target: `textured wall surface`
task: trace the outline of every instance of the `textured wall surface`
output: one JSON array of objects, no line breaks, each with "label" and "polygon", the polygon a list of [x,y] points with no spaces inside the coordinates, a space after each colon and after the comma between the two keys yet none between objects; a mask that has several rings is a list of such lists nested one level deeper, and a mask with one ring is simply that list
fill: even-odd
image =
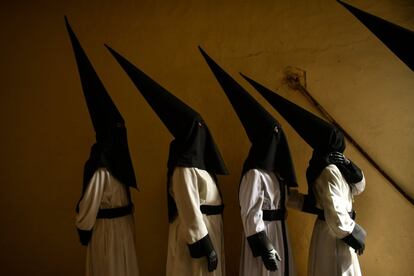
[{"label": "textured wall surface", "polygon": [[[94,136],[82,93],[74,57],[64,25],[63,14],[67,16],[102,80],[126,120],[131,152],[141,192],[134,192],[137,245],[141,275],[164,275],[168,230],[165,189],[167,151],[171,136],[102,44],[107,43],[123,54],[172,92],[201,113],[211,130],[231,172],[230,176],[218,178],[227,208],[224,213],[227,275],[237,275],[240,252],[241,229],[237,193],[242,163],[250,146],[241,125],[218,84],[196,48],[199,44],[281,121],[288,136],[302,192],[307,190],[304,174],[311,150],[265,101],[237,74],[241,70],[311,111],[315,111],[303,97],[283,84],[283,70],[288,66],[301,68],[307,72],[307,88],[352,136],[409,192],[414,196],[414,142],[414,74],[348,12],[333,0],[227,1],[209,0],[195,1],[18,1],[0,4],[1,63],[0,122],[2,126],[0,168],[2,222],[0,229],[0,275],[83,275],[86,250],[79,245],[74,225],[74,208],[81,190],[82,168]],[[367,250],[360,260],[364,275],[414,275],[414,255],[413,246],[414,208],[350,145],[345,153],[363,168],[367,181],[367,190],[354,201],[359,223],[368,230]],[[412,0],[349,0],[356,6],[408,28],[414,30],[414,5]],[[292,210],[288,219],[295,260],[300,275],[306,275],[307,255],[314,217]]]}]

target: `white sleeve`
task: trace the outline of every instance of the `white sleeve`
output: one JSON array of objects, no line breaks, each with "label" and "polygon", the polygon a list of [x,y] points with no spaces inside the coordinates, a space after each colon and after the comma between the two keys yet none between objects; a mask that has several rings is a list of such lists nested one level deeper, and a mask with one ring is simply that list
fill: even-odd
[{"label": "white sleeve", "polygon": [[246,238],[257,233],[265,230],[265,226],[263,220],[263,214],[262,207],[264,199],[264,193],[260,176],[260,171],[253,169],[245,173],[242,179],[240,186],[239,197],[239,201],[241,209],[241,218]]},{"label": "white sleeve", "polygon": [[353,195],[358,195],[362,193],[364,191],[366,183],[365,180],[364,174],[362,173],[363,176],[361,181],[357,183],[350,185],[352,192]]},{"label": "white sleeve", "polygon": [[76,217],[76,227],[81,230],[91,230],[95,224],[97,213],[98,213],[105,185],[109,180],[109,172],[104,168],[99,168],[94,174],[90,180],[87,188],[79,204],[79,212]]},{"label": "white sleeve", "polygon": [[350,217],[346,208],[348,197],[348,195],[343,194],[340,188],[341,180],[340,172],[338,171],[325,168],[315,183],[316,187],[319,191],[320,196],[321,194],[322,205],[324,212],[325,220],[330,228],[338,238],[343,238],[353,232],[355,224],[354,220]]},{"label": "white sleeve", "polygon": [[200,203],[199,190],[196,172],[193,168],[175,167],[172,179],[172,192],[177,208],[178,214],[178,218],[183,226],[185,233],[186,241],[188,244],[192,244],[198,241],[207,235],[208,231],[203,219],[203,215],[200,210]]}]

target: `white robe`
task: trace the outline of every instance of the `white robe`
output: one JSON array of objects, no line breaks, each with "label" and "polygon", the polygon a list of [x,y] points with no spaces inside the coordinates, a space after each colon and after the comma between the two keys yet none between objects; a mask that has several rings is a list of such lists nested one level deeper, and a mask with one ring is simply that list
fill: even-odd
[{"label": "white robe", "polygon": [[[263,170],[255,169],[251,169],[244,174],[240,185],[239,198],[241,209],[241,217],[244,230],[244,235],[242,241],[242,247],[239,276],[283,276],[286,269],[284,259],[285,261],[282,229],[282,225],[281,221],[263,221],[262,217],[263,213],[262,210],[281,209],[281,192],[279,182],[277,178],[273,172],[267,172]],[[281,257],[282,261],[278,263],[278,270],[273,272],[266,269],[260,256],[254,257],[246,238],[255,234],[264,230],[271,241],[274,247]],[[288,235],[288,230],[286,225],[287,244],[289,255],[289,276],[297,275],[293,260],[291,248]]]},{"label": "white robe", "polygon": [[355,223],[348,214],[352,209],[353,196],[361,193],[365,187],[365,180],[364,178],[358,183],[352,185],[356,188],[351,189],[339,170],[335,165],[331,164],[324,169],[319,177],[315,180],[314,189],[317,205],[317,207],[324,210],[325,221],[317,219],[314,226],[309,255],[308,276],[362,276],[357,256],[353,248],[350,247],[341,239],[350,234],[354,229]]},{"label": "white robe", "polygon": [[92,237],[87,248],[86,271],[86,276],[135,276],[139,275],[138,266],[136,258],[134,221],[133,215],[129,215],[117,218],[109,219],[97,219],[96,217],[99,209],[114,208],[128,205],[127,187],[114,178],[106,168],[99,168],[92,177],[79,205],[79,213],[76,218],[76,227],[82,230],[89,230],[93,229]]},{"label": "white robe", "polygon": [[[170,193],[174,199],[177,206],[178,216],[169,226],[168,252],[166,271],[166,275],[171,276],[200,276],[204,275],[219,276],[225,275],[224,241],[223,234],[223,224],[221,215],[212,215],[208,216],[201,213],[200,209],[200,205],[222,205],[222,200],[219,191],[214,180],[207,171],[195,168],[180,167],[176,167],[172,177],[172,182]],[[208,272],[207,261],[206,257],[198,258],[191,258],[188,245],[198,241],[207,235],[208,233],[218,257],[218,262],[217,269],[212,272]]]}]

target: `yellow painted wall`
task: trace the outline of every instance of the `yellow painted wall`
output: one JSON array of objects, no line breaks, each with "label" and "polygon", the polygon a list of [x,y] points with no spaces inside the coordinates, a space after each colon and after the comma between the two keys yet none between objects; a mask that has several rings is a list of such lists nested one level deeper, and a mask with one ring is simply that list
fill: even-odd
[{"label": "yellow painted wall", "polygon": [[[0,4],[0,73],[1,175],[0,275],[83,275],[86,249],[79,245],[74,225],[74,208],[81,189],[82,167],[95,138],[82,94],[74,57],[64,25],[63,14],[67,16],[112,97],[126,120],[131,152],[141,192],[134,192],[136,228],[139,263],[142,275],[163,275],[165,268],[167,229],[165,182],[167,152],[170,135],[102,44],[107,43],[118,50],[171,91],[202,114],[216,139],[231,172],[230,176],[218,178],[226,205],[224,217],[226,247],[227,275],[237,275],[241,234],[237,194],[241,167],[249,147],[248,140],[235,114],[197,49],[199,44],[238,80],[284,124],[292,150],[302,193],[307,191],[304,173],[311,150],[237,73],[241,70],[274,89],[278,88],[284,96],[314,111],[302,96],[282,85],[283,70],[287,65],[306,69],[308,89],[378,162],[413,194],[414,80],[413,73],[345,10],[333,0],[227,1],[210,0],[188,1],[18,1]],[[358,221],[368,230],[367,250],[360,259],[364,275],[414,275],[414,236],[414,208],[401,196],[350,146],[346,153],[363,168],[367,181],[367,191],[356,199]],[[353,0],[352,4],[414,30],[414,3],[410,0]],[[292,211],[288,220],[299,275],[306,275],[307,254],[314,217]]]}]

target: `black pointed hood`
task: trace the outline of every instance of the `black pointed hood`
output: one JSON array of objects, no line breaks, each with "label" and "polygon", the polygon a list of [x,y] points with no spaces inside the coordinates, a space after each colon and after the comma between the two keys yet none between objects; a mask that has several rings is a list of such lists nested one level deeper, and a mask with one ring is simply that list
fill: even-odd
[{"label": "black pointed hood", "polygon": [[354,7],[348,4],[338,0],[338,2],[346,8],[350,12],[375,35],[379,39],[412,70],[414,71],[414,32],[392,23]]},{"label": "black pointed hood", "polygon": [[98,76],[71,27],[66,17],[65,18],[66,27],[70,37],[76,60],[82,85],[82,88],[90,115],[94,128],[97,133],[104,132],[106,128],[110,125],[124,124],[124,120],[112,100]]},{"label": "black pointed hood", "polygon": [[207,54],[200,46],[199,49],[222,88],[238,116],[242,124],[251,143],[260,140],[264,133],[264,132],[273,130],[278,123],[256,100],[227,73],[210,57]]},{"label": "black pointed hood", "polygon": [[[194,138],[194,130],[201,128],[208,130],[200,114],[187,105],[152,79],[113,49],[106,45],[109,50],[121,66],[126,72],[141,93],[177,141],[182,141],[187,143]],[[208,144],[212,147],[208,150],[214,155],[216,160],[212,160],[211,164],[205,164],[205,168],[201,169],[207,169],[211,172],[217,174],[227,174],[227,170],[221,157],[221,155],[216,147],[210,134]],[[200,159],[200,163],[207,161],[201,161]]]},{"label": "black pointed hood", "polygon": [[78,68],[83,91],[89,112],[96,134],[96,142],[92,147],[90,156],[85,165],[83,190],[85,190],[90,179],[96,170],[101,167],[105,167],[119,180],[125,185],[133,187],[137,187],[132,163],[129,152],[127,138],[126,129],[124,125],[124,120],[104,87],[82,47],[71,27],[66,17],[65,18],[66,27],[70,37]]},{"label": "black pointed hood", "polygon": [[363,175],[360,169],[351,161],[348,165],[335,163],[331,156],[332,152],[343,152],[345,149],[345,139],[342,131],[338,129],[334,126],[284,98],[255,81],[246,76],[242,75],[286,120],[296,131],[314,150],[307,169],[306,174],[308,185],[308,192],[309,196],[305,208],[309,212],[319,212],[316,208],[316,200],[314,194],[313,183],[319,176],[326,166],[331,164],[335,164],[349,184],[356,183],[362,180]]},{"label": "black pointed hood", "polygon": [[291,186],[296,186],[296,179],[293,164],[285,135],[279,123],[242,87],[228,74],[210,57],[206,53],[200,46],[199,48],[202,54],[219,83],[223,89],[240,120],[252,145],[250,149],[249,154],[244,164],[243,173],[254,168],[277,172],[279,176],[285,180],[285,183]]},{"label": "black pointed hood", "polygon": [[[172,94],[156,82],[130,62],[110,47],[106,46],[131,79],[141,93],[174,137],[175,139],[171,142],[168,160],[168,187],[170,184],[170,179],[176,166],[190,167],[194,167],[205,170],[213,175],[222,174],[229,174],[220,153],[207,126],[199,113],[194,110]],[[168,192],[169,218],[170,222],[174,220],[177,214],[176,206],[174,201]]]},{"label": "black pointed hood", "polygon": [[165,89],[113,49],[109,46],[105,45],[118,62],[126,72],[146,100],[159,117],[170,132],[175,138],[181,138],[184,136],[188,135],[188,125],[192,123],[195,118],[200,119],[201,117],[198,113],[191,108]]},{"label": "black pointed hood", "polygon": [[345,145],[342,133],[334,126],[306,110],[293,103],[248,77],[244,75],[242,75],[286,120],[296,131],[314,150],[322,152],[330,152],[334,151],[343,152],[345,148]]}]

